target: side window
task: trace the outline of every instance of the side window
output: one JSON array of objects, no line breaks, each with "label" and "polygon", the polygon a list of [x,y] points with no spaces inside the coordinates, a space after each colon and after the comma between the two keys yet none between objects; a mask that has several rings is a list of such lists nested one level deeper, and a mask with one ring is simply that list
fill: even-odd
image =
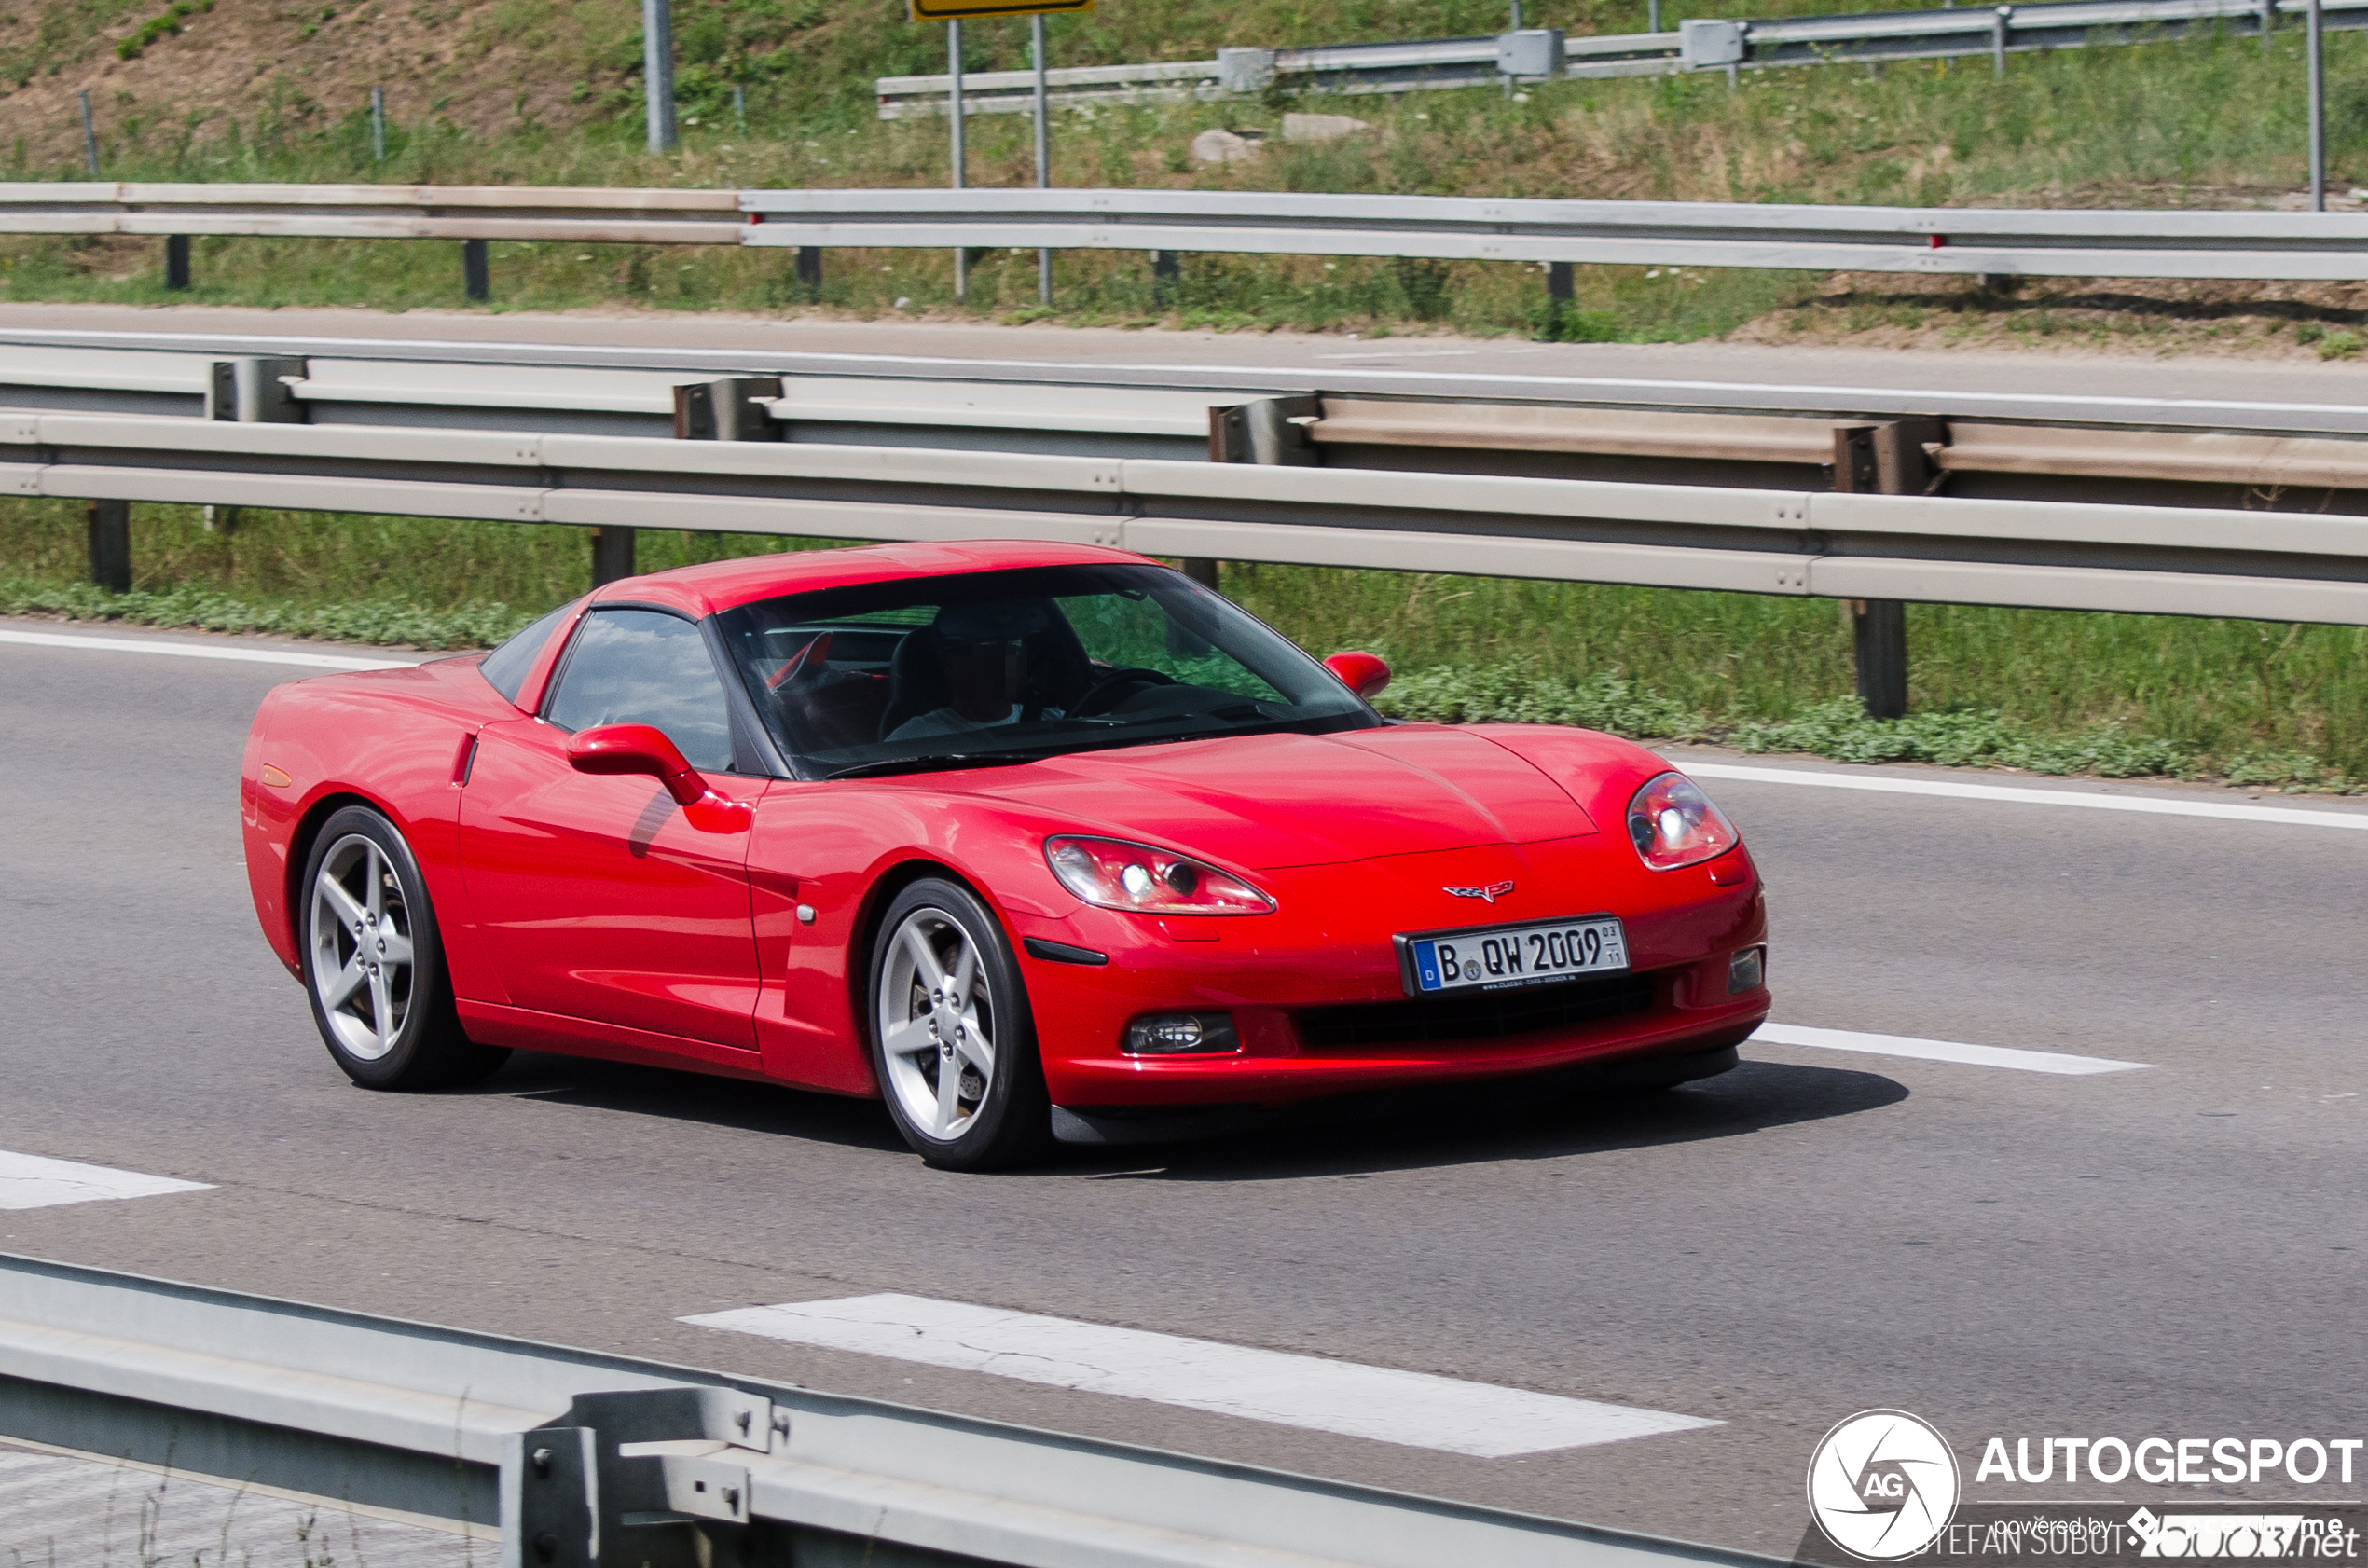
[{"label": "side window", "polygon": [[570,733],[610,723],[648,723],[665,732],[693,767],[705,771],[729,771],[734,760],[727,696],[698,626],[680,617],[642,609],[598,610],[584,618],[566,658],[555,695],[546,705],[545,718]]},{"label": "side window", "polygon": [[479,672],[506,699],[516,704],[525,679],[544,648],[567,615],[576,607],[573,600],[541,617],[501,644],[480,662]]}]

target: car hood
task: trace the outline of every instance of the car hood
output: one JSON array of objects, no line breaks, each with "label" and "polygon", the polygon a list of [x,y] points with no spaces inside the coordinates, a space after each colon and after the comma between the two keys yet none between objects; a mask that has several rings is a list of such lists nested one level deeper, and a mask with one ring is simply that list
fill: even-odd
[{"label": "car hood", "polygon": [[1119,832],[1255,870],[1341,863],[1381,856],[1549,840],[1594,832],[1595,825],[1572,796],[1538,767],[1480,735],[1433,725],[1408,725],[1325,736],[1265,735],[1071,755],[984,777],[980,793],[1076,819],[1081,831]]}]

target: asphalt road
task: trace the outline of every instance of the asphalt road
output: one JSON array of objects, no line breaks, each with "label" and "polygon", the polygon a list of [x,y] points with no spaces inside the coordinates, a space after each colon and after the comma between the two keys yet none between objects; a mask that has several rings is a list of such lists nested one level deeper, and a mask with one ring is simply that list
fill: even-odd
[{"label": "asphalt road", "polygon": [[364,353],[371,341],[424,352],[503,352],[506,344],[608,351],[565,355],[567,362],[669,368],[1127,382],[1614,401],[1653,405],[1921,413],[2360,432],[2368,417],[2368,377],[2350,364],[2215,357],[1868,350],[1738,344],[1552,344],[1427,336],[1367,341],[1343,335],[1137,331],[887,320],[870,322],[688,312],[466,312],[0,303],[0,342],[131,333],[124,347],[172,348],[172,334],[219,339],[178,346],[219,352]]},{"label": "asphalt road", "polygon": [[[1777,1019],[1794,1024],[2125,1058],[2147,1070],[2080,1078],[1755,1044],[1734,1074],[1660,1096],[1549,1102],[1471,1095],[1355,1127],[1296,1125],[1222,1144],[1068,1158],[1033,1174],[982,1178],[932,1173],[903,1150],[875,1106],[654,1071],[522,1055],[480,1090],[406,1098],[350,1088],[253,925],[240,861],[233,782],[248,715],[288,668],[0,645],[0,1148],[203,1181],[212,1190],[0,1214],[0,1248],[649,1356],[1772,1552],[1798,1543],[1808,1453],[1831,1422],[1870,1405],[1913,1410],[1955,1440],[1973,1497],[2086,1495],[2099,1490],[1969,1484],[1988,1436],[2361,1436],[2363,1093],[2359,950],[2368,834],[2319,828],[1722,781],[1713,791],[1741,823],[1771,884]],[[687,1314],[878,1290],[976,1302],[1712,1417],[1716,1427],[1513,1459],[1472,1458],[683,1326]]]}]

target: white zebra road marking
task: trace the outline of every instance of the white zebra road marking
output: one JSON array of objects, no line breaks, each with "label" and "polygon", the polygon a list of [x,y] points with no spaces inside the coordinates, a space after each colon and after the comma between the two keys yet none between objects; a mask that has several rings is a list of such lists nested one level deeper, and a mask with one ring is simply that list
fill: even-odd
[{"label": "white zebra road marking", "polygon": [[686,1324],[1164,1404],[1406,1446],[1486,1457],[1504,1457],[1711,1427],[1719,1422],[1416,1372],[902,1294],[888,1294],[752,1307],[684,1317]]},{"label": "white zebra road marking", "polygon": [[97,1201],[117,1200],[210,1190],[211,1185],[33,1155],[0,1151],[0,1210],[21,1210]]},{"label": "white zebra road marking", "polygon": [[1865,1033],[1769,1023],[1762,1025],[1751,1038],[1772,1044],[1857,1052],[2070,1076],[2096,1075],[2147,1069],[2152,1064],[2067,1053],[1928,1039],[1877,1033]]}]

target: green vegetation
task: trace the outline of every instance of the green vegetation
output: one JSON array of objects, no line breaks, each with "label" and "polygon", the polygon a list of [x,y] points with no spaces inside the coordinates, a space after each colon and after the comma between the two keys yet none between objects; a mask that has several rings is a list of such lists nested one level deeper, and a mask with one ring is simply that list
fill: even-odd
[{"label": "green vegetation", "polygon": [[[1918,761],[2056,773],[2211,776],[2271,787],[2347,790],[2368,786],[2368,629],[1911,605],[1911,718],[1888,723],[1865,720],[1851,695],[1850,634],[1831,601],[1524,581],[1229,564],[1224,590],[1316,653],[1360,646],[1384,655],[1401,671],[1381,706],[1405,717],[1580,723],[1645,738],[1716,739],[1752,750],[1806,750],[1853,762]],[[79,582],[87,534],[79,505],[22,500],[0,508],[0,614],[48,614],[445,648],[485,646],[582,589],[589,561],[583,530],[492,523],[246,511],[230,531],[207,531],[200,508],[140,506],[133,513],[134,592],[112,597]],[[639,561],[646,569],[833,543],[643,530]]]},{"label": "green vegetation", "polygon": [[177,35],[183,31],[182,23],[191,16],[212,11],[214,0],[175,0],[164,12],[144,23],[139,29],[117,43],[115,50],[119,59],[129,60],[136,58],[149,47],[166,35]]},{"label": "green vegetation", "polygon": [[[1054,116],[1055,176],[1064,185],[1953,205],[2240,205],[2269,199],[2300,182],[2305,145],[2297,29],[2265,57],[2255,40],[2221,35],[2015,58],[2003,83],[1978,60],[1748,72],[1736,92],[1717,75],[1540,84],[1510,100],[1493,90],[1067,110]],[[779,186],[937,185],[946,178],[943,122],[876,120],[869,84],[875,74],[943,70],[943,31],[903,22],[902,5],[825,7],[816,0],[683,0],[679,16],[685,150],[662,159],[640,149],[638,40],[623,0],[503,0],[442,7],[464,55],[506,40],[578,76],[563,106],[503,91],[393,101],[387,162],[373,162],[365,92],[267,74],[242,113],[122,90],[102,113],[103,163],[109,178]],[[1824,280],[1809,274],[1627,268],[1581,268],[1575,306],[1549,313],[1535,268],[1513,264],[1192,255],[1175,300],[1154,300],[1146,260],[1136,253],[1081,253],[1059,258],[1055,311],[1062,322],[1390,331],[1440,327],[1572,340],[1683,341],[1810,304]],[[834,250],[818,301],[800,296],[787,252],[497,243],[494,308],[824,309],[1036,316],[1034,255],[988,255],[957,307],[944,254]],[[200,239],[193,295],[165,294],[158,243],[108,237],[16,237],[0,242],[0,299],[461,307],[460,268],[450,243]],[[1309,13],[1189,3],[1177,11],[1122,6],[1053,24],[1061,63],[1204,56],[1220,44],[1488,31],[1502,21],[1495,5],[1390,3]],[[1851,327],[2013,315],[2016,332],[2057,333],[2049,301],[2076,285],[2035,284],[2020,301],[1975,300],[1959,281],[1918,279],[1848,321]],[[1338,142],[1266,142],[1253,161],[1204,169],[1190,158],[1191,136],[1211,126],[1273,131],[1289,108],[1350,111],[1373,128]],[[2368,174],[2368,39],[2330,37],[2334,184]],[[971,182],[1020,186],[1030,179],[1026,117],[995,114],[972,122]],[[2331,358],[2357,351],[2361,313],[2347,296],[2289,300]],[[0,150],[5,178],[81,177],[78,133]],[[1581,31],[1634,27],[1633,4],[1546,4],[1540,21]],[[1018,65],[1024,27],[968,28],[973,68]],[[1714,0],[1687,13],[1829,8],[1808,0]],[[184,0],[121,40],[134,43],[185,10]],[[747,92],[746,129],[732,122],[732,87]],[[2204,314],[2245,308],[2215,296]]]}]

